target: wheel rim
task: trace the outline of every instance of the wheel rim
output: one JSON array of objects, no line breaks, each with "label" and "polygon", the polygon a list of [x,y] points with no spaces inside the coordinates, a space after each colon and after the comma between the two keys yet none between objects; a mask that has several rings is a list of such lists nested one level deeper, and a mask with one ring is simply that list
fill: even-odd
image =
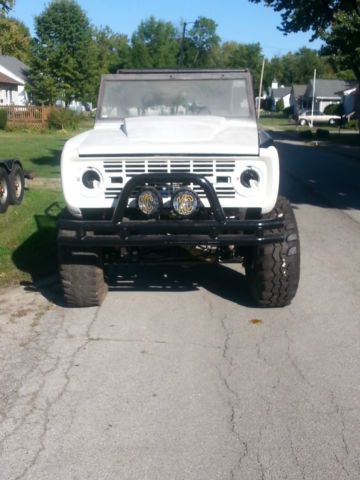
[{"label": "wheel rim", "polygon": [[8,191],[6,179],[4,178],[0,178],[0,204],[2,205],[6,204],[8,195]]},{"label": "wheel rim", "polygon": [[14,180],[13,179],[13,184],[15,195],[15,196],[17,199],[21,197],[22,191],[22,182],[20,174],[16,174]]}]

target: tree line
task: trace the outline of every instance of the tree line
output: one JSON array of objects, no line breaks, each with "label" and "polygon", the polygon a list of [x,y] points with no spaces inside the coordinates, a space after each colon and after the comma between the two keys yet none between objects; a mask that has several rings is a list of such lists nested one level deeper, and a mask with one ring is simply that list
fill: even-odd
[{"label": "tree line", "polygon": [[[102,73],[113,73],[122,68],[178,68],[180,61],[184,68],[249,68],[252,72],[255,92],[258,92],[263,53],[260,43],[245,44],[233,41],[222,42],[217,33],[217,23],[210,18],[200,17],[187,28],[183,37],[183,24],[177,28],[173,23],[151,17],[141,22],[130,38],[126,35],[112,31],[108,26],[97,28],[91,25],[85,13],[75,0],[52,0],[35,19],[35,36],[31,38],[28,28],[22,22],[7,16],[15,1],[0,1],[0,46],[3,54],[18,58],[29,66],[27,89],[33,102],[39,104],[52,104],[59,99],[63,99],[67,105],[74,99],[86,102],[95,101],[100,77]],[[265,60],[264,87],[270,86],[274,77],[281,84],[287,85],[307,83],[316,68],[320,78],[354,79],[357,72],[352,63],[339,53],[339,48],[335,51],[329,42],[321,53],[305,47],[295,52]],[[300,16],[294,25],[285,14],[282,27],[285,33],[301,30]],[[292,3],[304,8],[308,2],[269,0],[265,4],[280,9],[282,2],[289,10]],[[329,36],[329,21],[327,16],[316,29],[316,37],[323,27]],[[312,0],[312,4],[323,4],[324,0]]]}]

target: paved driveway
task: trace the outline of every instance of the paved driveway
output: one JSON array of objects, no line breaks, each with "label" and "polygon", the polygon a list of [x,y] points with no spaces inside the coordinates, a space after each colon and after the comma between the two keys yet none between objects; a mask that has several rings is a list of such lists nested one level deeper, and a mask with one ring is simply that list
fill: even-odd
[{"label": "paved driveway", "polygon": [[0,478],[6,480],[24,479],[29,480],[135,480],[290,479],[327,480],[356,479],[360,478],[360,247],[360,226],[359,163],[319,149],[279,142],[282,165],[281,189],[293,203],[300,229],[302,246],[302,276],[298,294],[290,307],[270,310],[254,309],[249,301],[242,268],[211,266],[194,269],[175,267],[147,268],[133,267],[114,272],[112,288],[101,308],[73,310],[62,307],[56,284],[40,289],[42,294],[21,288],[0,295],[0,304],[8,303],[0,315],[0,351],[2,368],[0,374]]}]

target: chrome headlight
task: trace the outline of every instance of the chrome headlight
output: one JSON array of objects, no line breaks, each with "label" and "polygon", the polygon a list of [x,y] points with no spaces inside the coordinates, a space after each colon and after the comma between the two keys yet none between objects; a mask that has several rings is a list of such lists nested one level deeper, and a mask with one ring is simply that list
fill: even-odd
[{"label": "chrome headlight", "polygon": [[240,180],[241,184],[246,188],[250,189],[255,188],[257,188],[260,182],[260,176],[258,172],[254,169],[250,167],[249,167],[241,173]]},{"label": "chrome headlight", "polygon": [[84,187],[90,190],[98,190],[101,186],[102,182],[102,178],[100,174],[96,169],[90,168],[83,173],[82,178],[82,183]]}]

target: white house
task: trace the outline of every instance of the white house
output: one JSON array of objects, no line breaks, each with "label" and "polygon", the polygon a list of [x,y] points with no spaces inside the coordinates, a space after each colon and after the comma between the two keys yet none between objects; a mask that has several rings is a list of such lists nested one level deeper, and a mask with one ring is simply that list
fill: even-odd
[{"label": "white house", "polygon": [[26,105],[28,102],[28,97],[25,90],[26,72],[28,68],[24,63],[13,57],[6,56],[0,54],[0,106],[15,105]]},{"label": "white house", "polygon": [[[315,100],[314,109],[323,112],[326,107],[331,104],[338,104],[342,102],[342,97],[341,92],[354,86],[354,81],[350,82],[342,80],[336,79],[316,79],[315,88]],[[311,108],[313,96],[313,80],[310,80],[307,86],[305,93],[303,97],[304,104],[309,108]]]},{"label": "white house", "polygon": [[342,91],[337,93],[342,96],[342,102],[344,110],[344,115],[348,117],[349,118],[356,112],[356,108],[358,103],[357,98],[359,94],[359,85],[355,85]]},{"label": "white house", "polygon": [[278,88],[278,83],[276,79],[275,78],[272,82],[271,88],[269,88],[268,94],[268,98],[269,96],[271,100],[272,110],[275,111],[276,109],[276,105],[279,100],[282,99],[284,104],[284,108],[288,108],[290,105],[290,100],[291,88],[289,87],[285,87],[282,85]]}]

